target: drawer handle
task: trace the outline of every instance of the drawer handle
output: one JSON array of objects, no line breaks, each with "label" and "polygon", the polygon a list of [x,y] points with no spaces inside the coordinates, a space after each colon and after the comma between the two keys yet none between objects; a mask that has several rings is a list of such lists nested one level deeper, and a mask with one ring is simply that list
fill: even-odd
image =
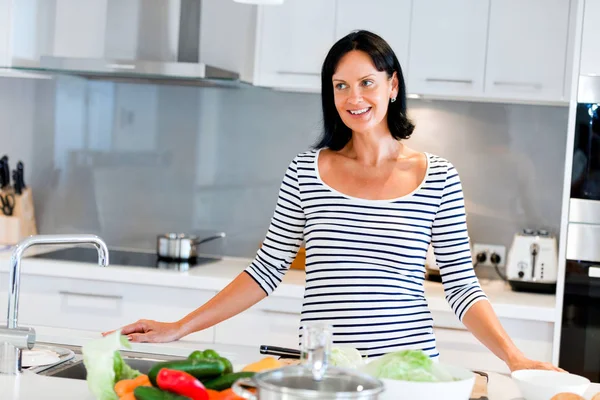
[{"label": "drawer handle", "polygon": [[504,86],[525,87],[531,87],[538,90],[542,88],[542,84],[538,83],[521,82],[503,81],[494,81],[493,84],[499,86]]},{"label": "drawer handle", "polygon": [[320,72],[303,72],[295,71],[277,70],[279,71],[275,71],[279,74],[293,75],[310,76],[320,76]]},{"label": "drawer handle", "polygon": [[290,315],[299,316],[302,314],[299,312],[293,311],[289,311],[273,309],[262,309],[262,312],[270,314],[281,314]]},{"label": "drawer handle", "polygon": [[588,276],[591,278],[600,278],[600,267],[589,267],[588,272]]},{"label": "drawer handle", "polygon": [[124,296],[116,295],[93,294],[91,293],[84,293],[68,291],[59,291],[59,295],[72,296],[90,297],[99,298],[109,299],[122,300]]},{"label": "drawer handle", "polygon": [[473,80],[452,79],[440,78],[426,78],[426,81],[429,82],[448,83],[454,83],[469,84],[473,84]]}]

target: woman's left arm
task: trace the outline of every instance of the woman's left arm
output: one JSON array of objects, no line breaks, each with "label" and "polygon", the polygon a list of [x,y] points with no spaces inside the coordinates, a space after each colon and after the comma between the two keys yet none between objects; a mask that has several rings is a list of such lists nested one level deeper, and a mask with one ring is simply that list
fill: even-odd
[{"label": "woman's left arm", "polygon": [[[557,369],[552,364],[530,360],[517,348],[503,328],[480,285],[473,268],[462,187],[458,173],[452,164],[447,161],[445,178],[440,188],[440,204],[433,222],[431,243],[434,249],[437,264],[438,264],[447,301],[459,319],[472,333],[477,339],[507,364],[511,371],[522,369]],[[441,169],[437,164],[435,169]]]},{"label": "woman's left arm", "polygon": [[479,301],[471,306],[465,314],[462,321],[463,323],[476,338],[498,357],[504,361],[511,371],[523,369],[546,369],[564,371],[550,363],[542,362],[528,359],[516,346],[503,328],[493,309],[488,301]]}]

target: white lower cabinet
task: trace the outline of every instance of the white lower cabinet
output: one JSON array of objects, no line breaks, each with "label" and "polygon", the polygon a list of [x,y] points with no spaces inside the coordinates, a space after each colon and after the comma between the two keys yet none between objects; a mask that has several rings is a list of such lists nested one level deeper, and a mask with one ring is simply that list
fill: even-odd
[{"label": "white lower cabinet", "polygon": [[[464,328],[460,329],[452,327],[435,326],[434,330],[441,362],[461,366],[470,369],[503,373],[508,373],[509,369],[504,362],[497,357],[482,344],[478,340],[473,334]],[[553,323],[515,319],[501,318],[500,322],[516,346],[530,359],[547,362],[552,362]]]},{"label": "white lower cabinet", "polygon": [[299,338],[298,334],[300,321],[301,299],[268,297],[250,309],[215,326],[215,343],[237,345],[254,346],[267,345],[292,348],[299,348]]},{"label": "white lower cabinet", "polygon": [[[145,285],[40,276],[22,275],[18,320],[20,326],[43,326],[101,332],[116,329],[140,319],[152,319],[162,321],[174,321],[182,317],[207,301],[215,295],[216,291],[186,289]],[[188,336],[189,339],[205,342],[214,342],[214,327]],[[3,299],[0,305],[6,311],[7,292],[0,292]],[[0,284],[7,283],[7,274],[3,274]]]}]

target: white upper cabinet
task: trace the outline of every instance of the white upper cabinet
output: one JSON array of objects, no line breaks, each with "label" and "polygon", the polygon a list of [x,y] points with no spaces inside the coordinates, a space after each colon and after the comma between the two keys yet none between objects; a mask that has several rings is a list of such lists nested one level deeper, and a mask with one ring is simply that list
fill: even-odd
[{"label": "white upper cabinet", "polygon": [[596,76],[600,76],[600,0],[585,0],[584,15],[581,52],[580,71],[580,75]]},{"label": "white upper cabinet", "polygon": [[0,67],[4,67],[9,65],[10,59],[10,52],[11,28],[12,0],[0,0]]},{"label": "white upper cabinet", "polygon": [[282,5],[272,6],[260,6],[258,10],[256,56],[255,83],[266,86],[277,87],[285,87],[310,90],[320,89],[320,73],[323,61],[327,53],[334,42],[335,24],[335,0],[287,0]]},{"label": "white upper cabinet", "polygon": [[485,86],[486,96],[501,99],[517,99],[531,101],[564,101],[568,96],[563,93],[564,86],[570,4],[568,0],[491,0]]},{"label": "white upper cabinet", "polygon": [[411,40],[408,73],[407,91],[411,93],[456,96],[483,96],[489,5],[489,0],[419,0],[413,2]]},{"label": "white upper cabinet", "polygon": [[364,0],[337,0],[335,32],[336,41],[354,30],[362,29],[370,31],[382,37],[393,49],[405,74],[407,69],[410,31],[410,17],[412,0],[371,0],[367,6]]}]

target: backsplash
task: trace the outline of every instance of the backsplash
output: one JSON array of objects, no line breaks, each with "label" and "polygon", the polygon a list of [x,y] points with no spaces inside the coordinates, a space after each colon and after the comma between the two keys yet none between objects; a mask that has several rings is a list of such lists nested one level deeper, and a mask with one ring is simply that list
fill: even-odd
[{"label": "backsplash", "polygon": [[[0,78],[0,154],[9,154],[12,167],[19,159],[25,162],[27,183],[33,188],[39,233],[97,233],[111,246],[154,249],[156,234],[172,231],[209,235],[213,231],[226,231],[226,241],[202,244],[201,252],[252,257],[264,236],[273,212],[281,179],[290,160],[313,144],[321,128],[320,96],[313,94],[289,93],[257,88],[227,89],[103,82],[63,77],[54,80]],[[559,233],[568,108],[562,107],[440,101],[410,100],[408,113],[417,127],[409,142],[412,147],[448,158],[459,171],[465,192],[471,241],[510,246],[513,234],[524,227],[541,227]]]}]

